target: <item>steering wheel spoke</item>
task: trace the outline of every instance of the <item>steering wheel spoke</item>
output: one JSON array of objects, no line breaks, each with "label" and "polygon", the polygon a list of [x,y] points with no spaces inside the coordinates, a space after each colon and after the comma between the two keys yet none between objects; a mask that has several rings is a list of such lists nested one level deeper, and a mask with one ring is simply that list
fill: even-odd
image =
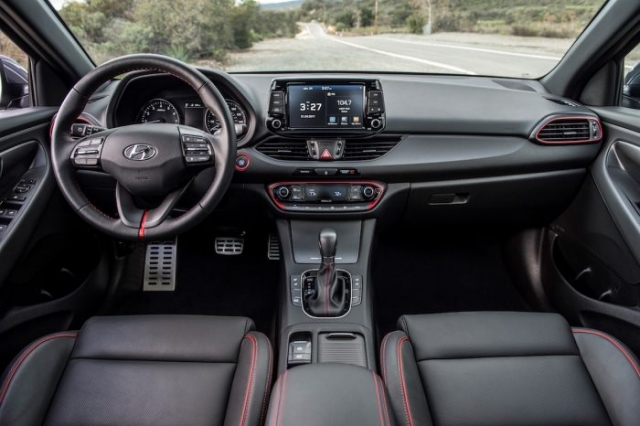
[{"label": "steering wheel spoke", "polygon": [[140,229],[144,233],[144,229],[157,227],[167,219],[173,209],[191,185],[194,180],[190,180],[186,184],[170,193],[158,204],[154,208],[146,209],[139,208],[136,203],[134,196],[118,183],[116,187],[116,202],[120,220],[127,227]]},{"label": "steering wheel spoke", "polygon": [[214,150],[209,135],[205,135],[203,132],[199,132],[194,129],[181,134],[181,141],[183,157],[188,167],[208,167],[214,165]]},{"label": "steering wheel spoke", "polygon": [[76,169],[101,170],[101,157],[106,138],[110,131],[100,131],[102,132],[87,136],[76,142],[75,146],[71,153],[71,162]]}]

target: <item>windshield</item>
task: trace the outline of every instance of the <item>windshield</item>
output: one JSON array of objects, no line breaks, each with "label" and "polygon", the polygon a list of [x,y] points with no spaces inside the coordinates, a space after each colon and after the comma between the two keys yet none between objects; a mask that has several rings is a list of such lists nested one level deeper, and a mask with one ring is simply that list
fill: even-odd
[{"label": "windshield", "polygon": [[401,72],[480,75],[531,78],[543,76],[553,68],[603,4],[603,0],[295,0],[291,1],[265,0],[49,0],[97,65],[116,56],[134,53],[155,53],[168,55],[193,64],[222,69],[230,72],[317,71]]}]

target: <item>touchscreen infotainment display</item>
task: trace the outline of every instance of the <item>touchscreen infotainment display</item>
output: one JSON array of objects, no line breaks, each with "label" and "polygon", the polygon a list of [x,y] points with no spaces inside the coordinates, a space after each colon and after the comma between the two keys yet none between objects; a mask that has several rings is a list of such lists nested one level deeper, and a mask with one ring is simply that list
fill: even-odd
[{"label": "touchscreen infotainment display", "polygon": [[365,89],[364,85],[353,84],[349,85],[288,85],[288,92],[289,124],[290,128],[309,129],[350,128],[362,128],[364,116],[364,103]]}]

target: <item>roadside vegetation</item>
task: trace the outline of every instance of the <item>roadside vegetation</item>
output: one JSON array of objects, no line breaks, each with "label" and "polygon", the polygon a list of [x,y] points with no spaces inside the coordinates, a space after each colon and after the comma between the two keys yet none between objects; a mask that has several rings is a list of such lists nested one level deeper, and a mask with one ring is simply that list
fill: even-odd
[{"label": "roadside vegetation", "polygon": [[[567,38],[575,38],[603,4],[603,0],[458,0],[430,0],[432,16],[432,32],[466,32],[534,37]],[[307,19],[325,23],[331,30],[345,34],[360,35],[387,32],[401,32],[422,34],[429,17],[428,0],[359,0],[305,0],[301,7],[302,16]],[[376,16],[376,2],[378,6],[378,11]]]},{"label": "roadside vegetation", "polygon": [[96,63],[101,63],[110,58],[131,53],[144,52],[166,54],[191,63],[224,66],[228,61],[229,53],[249,49],[257,42],[271,38],[294,37],[298,32],[298,22],[320,21],[329,33],[344,35],[366,35],[386,33],[409,33],[422,34],[425,26],[429,21],[429,2],[431,6],[431,33],[459,32],[557,38],[575,38],[601,5],[604,0],[417,0],[291,0],[285,3],[260,5],[256,0],[70,0],[58,11]]},{"label": "roadside vegetation", "polygon": [[262,10],[256,0],[246,0],[239,2],[232,0],[87,0],[67,2],[59,12],[65,21],[96,63],[101,63],[113,57],[139,52],[166,54],[188,62],[206,60],[224,63],[229,51],[250,48],[255,42],[274,37],[293,37],[297,32],[298,10]]}]

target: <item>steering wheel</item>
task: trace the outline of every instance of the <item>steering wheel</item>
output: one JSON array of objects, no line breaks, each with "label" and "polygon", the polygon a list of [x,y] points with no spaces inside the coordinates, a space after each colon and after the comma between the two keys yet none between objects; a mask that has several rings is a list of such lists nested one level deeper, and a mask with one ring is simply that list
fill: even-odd
[{"label": "steering wheel", "polygon": [[[83,77],[70,91],[60,108],[52,130],[52,160],[55,176],[63,195],[80,217],[102,232],[121,240],[155,240],[171,238],[195,226],[213,211],[229,187],[233,175],[236,152],[236,138],[233,121],[224,99],[212,82],[196,69],[178,60],[160,55],[136,54],[114,59],[99,66]],[[221,131],[213,135],[196,128],[175,124],[162,123],[129,125],[106,130],[73,141],[70,130],[75,120],[84,109],[91,96],[101,85],[119,75],[138,70],[144,70],[168,73],[186,82],[200,97],[205,106],[221,120]],[[119,217],[111,217],[94,206],[83,193],[76,181],[76,170],[104,171],[117,181],[115,196]],[[202,199],[185,213],[175,218],[168,215],[199,172],[215,166],[214,179]]]}]

